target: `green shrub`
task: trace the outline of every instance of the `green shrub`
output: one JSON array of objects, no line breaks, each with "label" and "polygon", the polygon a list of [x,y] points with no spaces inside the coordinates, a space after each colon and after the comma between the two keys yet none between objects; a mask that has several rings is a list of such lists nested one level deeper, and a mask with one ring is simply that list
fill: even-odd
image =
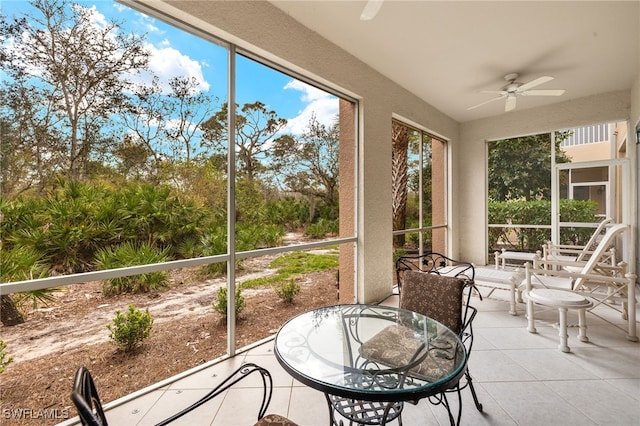
[{"label": "green shrub", "polygon": [[301,286],[297,283],[292,278],[291,280],[283,282],[278,286],[274,287],[275,292],[280,298],[282,300],[286,303],[292,303],[295,296],[299,294],[301,290]]},{"label": "green shrub", "polygon": [[[4,244],[0,243],[0,275],[4,282],[28,280],[48,277],[50,272],[45,263],[40,260],[41,254],[27,247],[21,246],[15,246],[8,250],[4,249]],[[21,306],[27,303],[31,304],[33,309],[37,309],[40,304],[47,305],[55,300],[54,292],[61,290],[58,288],[48,288],[18,293],[14,296],[14,300],[17,306]]]},{"label": "green shrub", "polygon": [[[213,307],[215,311],[221,314],[226,318],[227,316],[227,312],[228,296],[226,287],[222,287],[217,291],[216,299],[213,303]],[[244,310],[245,306],[245,300],[241,293],[241,289],[237,286],[235,293],[235,312],[236,318]]]},{"label": "green shrub", "polygon": [[132,351],[140,342],[149,337],[152,327],[153,319],[147,308],[144,313],[137,309],[133,305],[129,305],[128,313],[124,315],[117,309],[116,316],[107,327],[110,332],[110,338],[114,343],[128,352]]},{"label": "green shrub", "polygon": [[[96,256],[96,267],[103,270],[120,268],[131,266],[160,263],[169,260],[166,250],[162,250],[152,247],[147,243],[137,246],[132,243],[128,242],[118,246],[114,249],[107,248],[99,251]],[[103,294],[108,295],[127,293],[141,293],[165,287],[167,283],[168,272],[158,271],[138,275],[114,278],[108,280],[103,283]]]},{"label": "green shrub", "polygon": [[[489,251],[492,252],[500,247],[499,243],[519,251],[531,251],[540,250],[545,241],[550,240],[550,230],[542,228],[518,228],[517,224],[542,225],[551,225],[551,202],[544,200],[528,201],[520,200],[502,202],[490,201],[488,207],[488,218],[490,224],[508,224],[517,225],[513,227],[489,227]],[[594,201],[570,200],[560,200],[560,214],[564,222],[597,222],[597,205]],[[586,242],[593,231],[593,228],[562,228],[560,232],[561,243],[567,243],[578,244]]]},{"label": "green shrub", "polygon": [[305,231],[305,235],[311,238],[323,238],[329,235],[334,235],[338,234],[339,230],[339,224],[337,220],[332,220],[320,218],[316,223],[309,225]]},{"label": "green shrub", "polygon": [[276,246],[281,244],[285,230],[283,226],[271,224],[239,224],[236,231],[236,247],[237,251],[245,251]]},{"label": "green shrub", "polygon": [[6,344],[1,338],[0,340],[0,374],[4,373],[5,370],[7,365],[11,363],[13,361],[13,357],[7,355],[6,350]]},{"label": "green shrub", "polygon": [[21,197],[11,201],[0,198],[0,206],[5,218],[0,223],[0,231],[7,250],[21,246],[39,254],[41,259],[49,268],[65,274],[90,271],[95,264],[96,253],[101,249],[116,246],[124,242],[139,245],[150,242],[173,258],[179,258],[181,250],[192,241],[198,241],[203,228],[208,221],[212,213],[188,200],[177,191],[165,185],[155,185],[133,182],[116,187],[97,181],[85,183],[60,180],[55,188],[49,193],[36,199]]}]

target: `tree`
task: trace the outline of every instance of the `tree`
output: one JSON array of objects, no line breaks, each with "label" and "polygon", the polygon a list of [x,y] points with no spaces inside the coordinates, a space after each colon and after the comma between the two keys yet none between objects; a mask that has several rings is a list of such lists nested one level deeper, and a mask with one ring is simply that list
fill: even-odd
[{"label": "tree", "polygon": [[275,140],[272,148],[273,160],[272,167],[275,173],[281,175],[286,190],[304,195],[310,200],[310,220],[313,220],[315,199],[321,199],[337,216],[338,206],[339,174],[339,128],[337,120],[330,126],[322,125],[313,113],[304,131],[298,138],[288,135],[282,136]]},{"label": "tree", "polygon": [[[68,176],[76,180],[87,167],[94,150],[94,144],[100,139],[96,135],[102,130],[103,122],[123,105],[125,93],[130,84],[126,77],[147,66],[148,54],[143,45],[143,36],[121,33],[116,22],[99,23],[94,9],[83,7],[66,0],[33,0],[32,4],[38,12],[9,20],[3,19],[0,29],[1,54],[2,65],[10,78],[8,84],[13,92],[25,91],[38,100],[25,111],[13,111],[16,117],[27,111],[38,119],[40,128],[32,128],[30,133],[34,136],[41,131],[52,134],[59,132],[66,135],[63,155],[58,156],[61,163],[65,165]],[[61,147],[45,146],[43,159],[57,152]]]},{"label": "tree", "polygon": [[[489,198],[494,201],[502,201],[520,199],[530,200],[541,199],[550,199],[551,185],[550,177],[552,172],[550,156],[551,148],[551,138],[549,133],[495,141],[490,143],[489,148],[488,162]],[[569,136],[571,132],[557,132],[555,140],[556,163],[563,163],[571,161],[559,145]]]},{"label": "tree", "polygon": [[[122,111],[121,117],[122,123],[131,133],[125,137],[124,147],[118,147],[115,153],[120,161],[120,167],[126,172],[133,170],[138,170],[146,168],[146,164],[149,157],[153,158],[153,169],[155,175],[159,175],[163,156],[161,145],[164,141],[166,122],[165,118],[169,110],[169,101],[163,94],[158,79],[155,75],[150,83],[137,85],[132,94],[126,109]],[[131,154],[135,154],[132,158]]]},{"label": "tree", "polygon": [[198,82],[195,78],[175,77],[169,80],[169,91],[162,88],[156,76],[150,83],[138,85],[130,97],[128,106],[121,116],[122,124],[132,132],[127,138],[128,148],[124,153],[120,148],[117,153],[122,167],[132,160],[122,156],[134,149],[137,154],[140,165],[146,167],[149,157],[152,157],[154,173],[158,177],[166,163],[162,160],[170,157],[173,164],[184,161],[186,165],[190,165],[192,159],[203,154],[199,137],[203,129],[200,125],[213,113],[216,99],[200,91]]},{"label": "tree", "polygon": [[[392,196],[393,230],[400,230],[405,228],[408,187],[408,154],[409,136],[407,127],[398,122],[392,121]],[[394,235],[394,247],[402,247],[405,242],[405,234]]]},{"label": "tree", "polygon": [[171,113],[178,116],[172,118],[173,125],[165,126],[165,131],[170,141],[175,143],[177,150],[173,157],[181,158],[183,152],[186,163],[190,163],[193,154],[197,154],[200,151],[194,145],[195,136],[202,130],[202,125],[207,117],[213,112],[214,99],[198,90],[198,83],[195,78],[174,77],[169,82],[171,89],[171,99],[169,105],[171,109]]},{"label": "tree", "polygon": [[[263,163],[269,153],[271,140],[287,125],[287,120],[279,117],[275,111],[267,109],[265,103],[257,102],[244,104],[236,114],[235,136],[237,167],[238,175],[252,181],[267,168]],[[220,153],[226,153],[228,137],[228,108],[225,103],[220,111],[216,113],[200,126],[204,131],[204,140]]]}]

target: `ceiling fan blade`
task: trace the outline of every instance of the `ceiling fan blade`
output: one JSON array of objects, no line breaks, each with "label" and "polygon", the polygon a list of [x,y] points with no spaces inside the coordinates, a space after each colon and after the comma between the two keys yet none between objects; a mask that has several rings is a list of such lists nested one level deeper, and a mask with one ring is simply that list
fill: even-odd
[{"label": "ceiling fan blade", "polygon": [[368,0],[361,14],[360,19],[364,21],[372,20],[377,14],[381,8],[384,0]]},{"label": "ceiling fan blade", "polygon": [[564,94],[566,90],[556,89],[558,90],[551,89],[549,90],[531,90],[520,93],[520,95],[527,96],[560,96]]},{"label": "ceiling fan blade", "polygon": [[476,105],[467,108],[467,110],[471,110],[487,104],[504,98],[506,96],[499,96],[494,98],[493,98]]},{"label": "ceiling fan blade", "polygon": [[543,76],[523,84],[518,87],[518,92],[523,92],[528,90],[532,88],[545,83],[554,79],[554,77],[548,76]]},{"label": "ceiling fan blade", "polygon": [[509,95],[506,100],[505,107],[505,112],[508,112],[513,110],[516,106],[516,96],[514,95]]}]

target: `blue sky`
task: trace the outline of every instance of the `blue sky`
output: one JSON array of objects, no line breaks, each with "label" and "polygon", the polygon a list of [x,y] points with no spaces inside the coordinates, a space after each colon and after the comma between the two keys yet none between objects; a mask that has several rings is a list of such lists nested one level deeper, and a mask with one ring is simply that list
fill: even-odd
[{"label": "blue sky", "polygon": [[[227,78],[227,51],[215,44],[199,38],[113,1],[99,0],[97,1],[77,1],[81,5],[95,9],[95,20],[98,25],[104,20],[115,20],[122,24],[122,30],[126,33],[134,32],[147,35],[147,49],[151,52],[150,67],[165,85],[172,76],[187,76],[196,78],[202,90],[226,100]],[[306,126],[313,112],[322,124],[331,124],[338,113],[338,98],[246,58],[238,56],[236,82],[237,90],[236,97],[237,103],[242,104],[260,100],[290,122],[287,131],[297,134]],[[0,4],[3,15],[8,16],[20,15],[34,10],[27,1],[17,0],[3,0]]]}]

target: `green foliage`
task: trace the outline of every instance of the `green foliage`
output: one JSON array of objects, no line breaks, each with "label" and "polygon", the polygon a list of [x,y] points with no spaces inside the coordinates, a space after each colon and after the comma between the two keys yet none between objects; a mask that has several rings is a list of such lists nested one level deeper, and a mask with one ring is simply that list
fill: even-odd
[{"label": "green foliage", "polygon": [[279,286],[274,287],[274,290],[281,300],[282,300],[286,303],[292,303],[295,296],[299,294],[301,290],[301,286],[293,279],[287,281],[281,282]]},{"label": "green foliage", "polygon": [[303,252],[294,252],[279,257],[273,260],[270,265],[271,268],[277,268],[280,273],[297,274],[304,274],[314,272],[327,270],[338,267],[338,256],[334,254],[318,254]]},{"label": "green foliage", "polygon": [[337,220],[332,220],[321,218],[315,223],[311,224],[307,227],[305,231],[305,235],[311,238],[324,238],[328,235],[337,235],[339,231],[339,225]]},{"label": "green foliage", "polygon": [[[489,144],[488,162],[489,198],[495,201],[517,200],[523,198],[527,200],[542,199],[550,199],[551,153],[551,142],[550,133],[503,140],[494,141]],[[557,132],[555,142],[556,163],[564,163],[570,161],[560,146],[561,142],[569,136],[571,132]]]},{"label": "green foliage", "polygon": [[398,248],[394,250],[393,255],[393,263],[395,267],[395,262],[401,257],[405,256],[407,254],[405,250],[402,248]]},{"label": "green foliage", "polygon": [[5,245],[3,240],[0,244],[0,276],[3,282],[18,281],[44,277],[48,275],[48,270],[45,264],[40,261],[41,254],[26,247],[21,246],[8,248]]},{"label": "green foliage", "polygon": [[307,201],[292,197],[284,197],[281,199],[267,201],[266,207],[267,211],[267,215],[273,223],[282,224],[287,230],[292,231],[299,229],[305,224],[309,215],[309,206]]},{"label": "green foliage", "polygon": [[236,251],[245,251],[262,248],[272,247],[280,245],[284,234],[284,228],[278,224],[240,224],[236,230]]},{"label": "green foliage", "polygon": [[[148,244],[142,244],[138,246],[130,242],[126,242],[112,249],[108,248],[99,251],[96,256],[96,265],[98,269],[113,269],[136,265],[152,264],[166,262],[168,259],[167,250],[162,250],[152,247]],[[128,276],[109,279],[103,283],[103,294],[108,295],[126,293],[138,293],[147,292],[167,286],[167,272],[159,271],[132,276]]]},{"label": "green foliage", "polygon": [[[226,318],[227,317],[228,295],[226,287],[220,287],[216,295],[216,298],[212,304],[214,310],[222,315]],[[244,297],[241,293],[241,288],[237,286],[235,293],[235,314],[237,318],[244,309],[246,304]]]},{"label": "green foliage", "polygon": [[137,345],[150,336],[151,328],[152,330],[153,319],[147,308],[144,313],[138,309],[133,305],[129,305],[128,312],[123,315],[120,310],[116,310],[116,315],[111,324],[106,327],[111,332],[109,338],[117,345],[127,352],[132,351]]},{"label": "green foliage", "polygon": [[[551,201],[527,201],[519,200],[502,202],[489,201],[489,223],[496,224],[512,224],[551,225]],[[489,252],[499,249],[499,242],[506,244],[509,248],[521,251],[531,251],[540,250],[545,241],[550,240],[550,229],[513,228],[489,227]],[[564,200],[560,201],[560,214],[564,222],[597,222],[597,203],[592,201],[570,200]],[[585,228],[579,229],[569,228],[561,228],[560,238],[562,242],[568,242],[577,243],[587,241],[593,229]]]},{"label": "green foliage", "polygon": [[84,183],[60,181],[60,186],[49,194],[36,200],[20,198],[11,202],[4,201],[0,202],[5,219],[1,223],[5,250],[20,247],[39,255],[39,260],[50,268],[62,273],[84,272],[94,269],[97,251],[117,246],[125,242],[138,245],[147,244],[167,252],[172,258],[179,258],[181,249],[194,241],[198,241],[209,214],[206,210],[177,196],[166,186],[130,183],[115,189],[99,183]]},{"label": "green foliage", "polygon": [[295,252],[278,257],[272,261],[269,267],[277,270],[275,275],[244,281],[241,288],[254,288],[281,282],[289,280],[301,275],[309,273],[328,270],[338,267],[338,256],[335,254],[318,254],[303,252]]},{"label": "green foliage", "polygon": [[56,301],[56,297],[54,295],[55,292],[61,290],[58,288],[45,288],[47,289],[32,290],[32,291],[17,293],[15,300],[16,305],[20,307],[25,304],[30,303],[33,310],[38,309],[39,305],[42,304],[46,306]]},{"label": "green foliage", "polygon": [[6,369],[7,366],[13,361],[13,357],[9,356],[8,355],[6,351],[6,344],[1,338],[0,340],[0,374],[4,373]]},{"label": "green foliage", "polygon": [[[0,243],[0,276],[4,282],[28,280],[32,279],[41,278],[48,276],[49,271],[46,265],[40,261],[41,255],[33,251],[26,247],[14,247],[9,250],[3,250]],[[55,300],[54,292],[61,290],[56,287],[25,292],[17,293],[14,298],[15,305],[20,306],[30,302],[33,309],[37,309],[40,304],[47,305]]]}]

